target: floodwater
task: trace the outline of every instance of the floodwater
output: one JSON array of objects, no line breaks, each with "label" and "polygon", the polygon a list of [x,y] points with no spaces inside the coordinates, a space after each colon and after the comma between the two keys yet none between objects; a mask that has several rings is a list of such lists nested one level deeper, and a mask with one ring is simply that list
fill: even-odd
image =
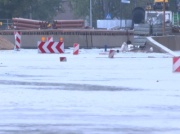
[{"label": "floodwater", "polygon": [[[21,51],[1,51],[0,56],[0,134],[180,134],[180,96],[179,83],[180,79],[179,74],[172,73],[172,58],[163,58],[166,54],[126,53],[115,54],[115,58],[109,60],[108,55],[99,55],[100,50],[81,50],[80,54],[75,56],[71,53],[62,55],[67,57],[67,62],[59,62],[60,55],[56,54],[38,54],[36,50],[26,50],[22,49]],[[148,55],[158,57],[156,58],[147,58]],[[68,83],[75,83],[73,84],[66,84]]]},{"label": "floodwater", "polygon": [[28,82],[1,80],[0,85],[0,134],[180,134],[180,97],[176,90],[154,90],[132,89],[116,87],[85,85],[72,84]]}]

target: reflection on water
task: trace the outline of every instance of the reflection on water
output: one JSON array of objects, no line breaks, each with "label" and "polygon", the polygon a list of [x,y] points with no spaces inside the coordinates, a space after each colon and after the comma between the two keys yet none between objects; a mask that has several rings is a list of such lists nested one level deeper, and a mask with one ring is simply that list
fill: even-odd
[{"label": "reflection on water", "polygon": [[171,91],[143,90],[102,86],[68,84],[50,83],[27,82],[15,81],[1,81],[0,82],[0,93],[1,96],[0,101],[0,134],[180,134],[180,128],[179,124],[180,118],[180,106],[178,93],[172,90]]},{"label": "reflection on water", "polygon": [[[28,82],[14,81],[0,80],[0,84],[7,85],[21,85],[28,86],[28,87],[22,87],[28,89],[32,89],[41,90],[39,89],[48,90],[52,89],[55,90],[74,90],[91,91],[130,91],[141,90],[139,89],[132,89],[124,87],[116,87],[106,86],[88,85],[71,84],[57,83],[34,82]],[[34,86],[33,88],[29,87],[29,86]]]}]

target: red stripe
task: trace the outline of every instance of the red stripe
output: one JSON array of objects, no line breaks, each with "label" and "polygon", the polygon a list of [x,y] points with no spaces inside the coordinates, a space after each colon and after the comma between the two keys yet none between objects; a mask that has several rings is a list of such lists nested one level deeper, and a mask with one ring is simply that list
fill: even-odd
[{"label": "red stripe", "polygon": [[42,53],[46,53],[44,49],[43,48],[43,44],[44,46],[45,42],[40,42],[40,45],[39,43],[38,48]]},{"label": "red stripe", "polygon": [[55,53],[52,48],[52,47],[54,43],[55,42],[50,42],[47,47],[48,49],[51,53]]},{"label": "red stripe", "polygon": [[17,36],[16,38],[17,41],[20,45],[21,42],[19,38]]},{"label": "red stripe", "polygon": [[20,46],[16,45],[16,49],[19,49],[19,47]]},{"label": "red stripe", "polygon": [[180,67],[179,67],[174,71],[176,72],[180,72]]},{"label": "red stripe", "polygon": [[60,61],[66,61],[66,57],[60,57]]},{"label": "red stripe", "polygon": [[59,53],[64,53],[62,49],[61,48],[61,47],[63,43],[64,42],[58,42],[57,47],[56,45],[56,49],[57,49]]},{"label": "red stripe", "polygon": [[173,60],[173,64],[175,64],[180,58],[180,57],[174,57]]},{"label": "red stripe", "polygon": [[[177,61],[180,60],[180,57],[174,57],[173,60],[173,65],[176,64]],[[180,66],[174,71],[176,72],[180,72]]]},{"label": "red stripe", "polygon": [[77,47],[79,45],[76,43],[74,43],[74,47]]}]

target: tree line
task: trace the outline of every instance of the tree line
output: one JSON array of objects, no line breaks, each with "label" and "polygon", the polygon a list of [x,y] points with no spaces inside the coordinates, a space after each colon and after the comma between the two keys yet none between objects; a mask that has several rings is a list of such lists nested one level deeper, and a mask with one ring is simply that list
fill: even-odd
[{"label": "tree line", "polygon": [[51,19],[56,15],[57,11],[58,10],[60,9],[62,2],[62,0],[0,0],[0,18],[3,19],[11,19],[14,17],[30,18],[34,19],[38,19],[47,20]]},{"label": "tree line", "polygon": [[[95,25],[97,19],[106,19],[107,15],[110,15],[111,19],[121,19],[119,18],[126,19],[131,19],[132,17],[132,12],[135,7],[141,7],[145,9],[147,5],[148,4],[152,4],[153,6],[154,0],[130,0],[130,4],[120,2],[122,1],[120,0],[91,0],[92,2],[92,13],[94,25]],[[69,0],[74,13],[77,17],[88,18],[90,10],[89,5],[90,7],[90,0]],[[177,8],[177,4],[176,0],[169,0],[170,10],[175,12]]]},{"label": "tree line", "polygon": [[[33,19],[50,20],[57,14],[57,10],[58,11],[64,12],[62,6],[63,0],[0,0],[0,18],[3,19],[10,19],[14,17],[31,18]],[[154,0],[131,0],[130,4],[121,3],[121,0],[92,0],[92,4],[93,22],[94,22],[98,19],[105,19],[108,13],[112,18],[117,18],[117,19],[121,18],[126,19],[131,19],[132,11],[134,7],[140,6],[144,8],[145,8],[146,4],[149,3],[153,3]],[[69,2],[69,6],[71,7],[74,14],[77,18],[81,18],[86,19],[84,18],[89,18],[90,6],[90,0],[66,0]],[[170,9],[174,11],[176,10],[176,0],[169,0],[170,5]]]}]

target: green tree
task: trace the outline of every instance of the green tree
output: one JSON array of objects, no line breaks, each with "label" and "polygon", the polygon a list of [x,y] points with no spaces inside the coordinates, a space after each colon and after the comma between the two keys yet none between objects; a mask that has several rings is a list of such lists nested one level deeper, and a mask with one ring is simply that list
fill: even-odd
[{"label": "green tree", "polygon": [[[92,0],[93,22],[95,23],[93,23],[95,26],[96,20],[101,19],[106,19],[106,15],[109,14],[111,14],[112,18],[123,18],[130,19],[131,17],[132,11],[134,7],[135,3],[133,2],[136,0],[131,0],[131,3],[129,4],[120,3],[122,2],[119,0]],[[90,8],[90,0],[69,0],[71,4],[74,14],[78,17],[84,17],[89,16]],[[137,5],[141,5],[145,3],[146,0],[137,0]]]},{"label": "green tree", "polygon": [[32,17],[32,19],[40,19],[47,20],[51,19],[55,16],[60,5],[62,0],[0,0],[0,17],[3,18],[7,18],[11,19],[13,17],[17,17],[30,18],[31,15]]},{"label": "green tree", "polygon": [[175,0],[169,0],[170,10],[174,12],[177,12],[177,1]]},{"label": "green tree", "polygon": [[80,17],[86,17],[84,16],[88,15],[89,11],[89,0],[69,0],[71,7],[73,10],[75,16]]},{"label": "green tree", "polygon": [[[155,3],[154,2],[154,0],[130,0],[130,4],[122,3],[121,4],[121,0],[92,0],[93,20],[94,24],[93,22],[94,27],[96,23],[96,20],[101,19],[106,19],[106,15],[109,13],[111,14],[112,18],[115,18],[120,19],[118,18],[127,19],[131,19],[132,17],[132,12],[135,7],[141,7],[145,9],[148,3],[151,4]],[[89,16],[90,4],[90,0],[69,0],[71,4],[74,14],[78,17],[84,17]],[[170,8],[171,11],[175,11],[176,7],[176,0],[169,0]]]}]

